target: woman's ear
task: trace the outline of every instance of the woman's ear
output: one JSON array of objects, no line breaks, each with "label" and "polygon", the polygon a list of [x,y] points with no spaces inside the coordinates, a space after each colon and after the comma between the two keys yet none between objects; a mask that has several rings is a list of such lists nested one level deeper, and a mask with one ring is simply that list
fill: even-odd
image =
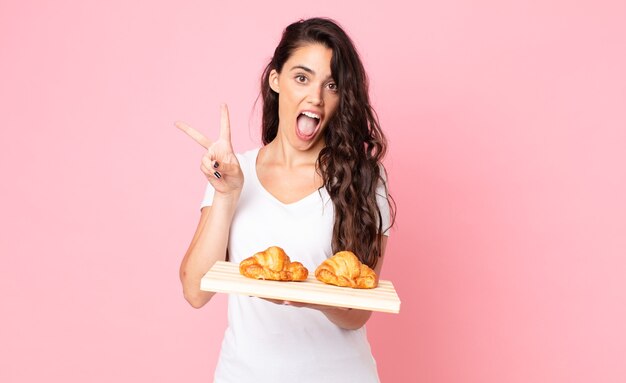
[{"label": "woman's ear", "polygon": [[279,89],[278,78],[279,74],[278,73],[275,69],[271,70],[271,71],[268,79],[270,88],[274,91],[274,92],[279,93]]}]

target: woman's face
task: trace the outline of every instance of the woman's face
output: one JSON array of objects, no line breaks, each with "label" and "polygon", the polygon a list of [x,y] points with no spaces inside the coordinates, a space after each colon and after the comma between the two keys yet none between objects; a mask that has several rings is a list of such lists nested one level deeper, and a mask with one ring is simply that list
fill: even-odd
[{"label": "woman's face", "polygon": [[278,95],[279,123],[278,134],[295,148],[299,150],[319,150],[324,146],[323,133],[338,107],[339,97],[337,86],[331,75],[331,66],[332,50],[320,44],[313,43],[305,45],[295,50],[285,63],[280,73],[273,69],[269,77],[270,86]]}]

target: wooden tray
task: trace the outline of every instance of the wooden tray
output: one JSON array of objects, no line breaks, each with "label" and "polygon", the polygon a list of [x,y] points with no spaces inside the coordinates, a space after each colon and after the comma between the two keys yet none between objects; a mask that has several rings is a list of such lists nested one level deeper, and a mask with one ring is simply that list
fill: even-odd
[{"label": "wooden tray", "polygon": [[266,280],[257,280],[245,277],[239,273],[239,264],[230,262],[218,261],[205,275],[201,281],[201,290],[224,293],[242,294],[251,296],[342,307],[392,313],[399,313],[401,303],[392,283],[384,280],[379,280],[378,288],[370,289],[355,289],[325,284],[315,279],[310,270],[308,280],[299,282],[285,282]]}]

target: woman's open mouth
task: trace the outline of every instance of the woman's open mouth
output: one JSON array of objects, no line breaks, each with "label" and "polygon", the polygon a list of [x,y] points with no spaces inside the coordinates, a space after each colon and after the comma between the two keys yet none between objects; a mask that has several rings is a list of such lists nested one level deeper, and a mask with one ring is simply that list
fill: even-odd
[{"label": "woman's open mouth", "polygon": [[307,141],[312,139],[315,135],[318,130],[320,125],[321,119],[320,115],[309,111],[304,111],[297,117],[296,126],[296,133],[299,138]]}]

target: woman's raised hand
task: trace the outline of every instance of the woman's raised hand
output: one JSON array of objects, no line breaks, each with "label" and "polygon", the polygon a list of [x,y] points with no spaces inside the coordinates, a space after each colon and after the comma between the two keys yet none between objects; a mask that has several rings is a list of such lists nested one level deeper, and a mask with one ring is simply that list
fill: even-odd
[{"label": "woman's raised hand", "polygon": [[232,147],[228,109],[226,104],[221,104],[221,122],[219,138],[214,142],[212,142],[198,131],[183,122],[176,122],[175,125],[207,150],[202,159],[201,169],[211,184],[217,192],[227,194],[240,191],[243,185],[244,178],[238,161]]}]

